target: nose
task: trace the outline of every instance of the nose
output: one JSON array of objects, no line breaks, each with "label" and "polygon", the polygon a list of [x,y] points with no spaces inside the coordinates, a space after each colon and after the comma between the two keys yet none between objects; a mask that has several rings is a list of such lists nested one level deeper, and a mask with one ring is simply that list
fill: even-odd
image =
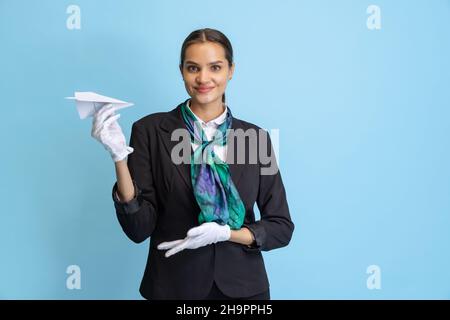
[{"label": "nose", "polygon": [[208,70],[202,69],[199,73],[197,77],[197,83],[199,84],[203,84],[208,82],[209,78],[209,74]]}]

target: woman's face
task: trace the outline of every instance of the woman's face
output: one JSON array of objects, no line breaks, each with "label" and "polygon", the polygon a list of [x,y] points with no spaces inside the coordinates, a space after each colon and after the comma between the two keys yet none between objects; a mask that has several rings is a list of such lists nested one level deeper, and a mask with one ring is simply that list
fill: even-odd
[{"label": "woman's face", "polygon": [[185,52],[184,64],[181,68],[186,90],[194,102],[200,104],[207,104],[217,102],[218,99],[221,104],[228,80],[232,77],[234,69],[234,62],[230,68],[225,56],[225,50],[221,45],[213,42],[196,43],[188,46]]}]

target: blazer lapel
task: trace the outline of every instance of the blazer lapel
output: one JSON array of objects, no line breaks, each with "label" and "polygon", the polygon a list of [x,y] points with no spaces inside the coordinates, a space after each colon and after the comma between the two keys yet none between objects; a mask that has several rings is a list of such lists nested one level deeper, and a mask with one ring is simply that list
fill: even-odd
[{"label": "blazer lapel", "polygon": [[[173,148],[180,142],[178,141],[172,141],[171,138],[172,132],[177,129],[185,128],[184,123],[181,116],[181,104],[176,107],[176,108],[169,112],[167,117],[162,120],[160,124],[160,130],[163,142],[166,150],[170,156]],[[188,189],[192,189],[192,185],[190,173],[190,163],[183,163],[179,164],[174,164],[186,185]],[[192,154],[192,146],[191,148],[191,156]]]},{"label": "blazer lapel", "polygon": [[[245,164],[237,164],[237,144],[235,140],[234,143],[231,143],[231,137],[229,136],[227,140],[228,149],[227,152],[227,160],[231,176],[233,182],[236,187],[237,188],[243,171],[245,167]],[[234,130],[239,129],[243,129],[242,124],[239,120],[233,117],[232,119],[232,123],[231,128]],[[230,154],[230,149],[233,144],[233,148],[234,152],[232,153],[233,157],[233,159],[228,159],[231,157]]]},{"label": "blazer lapel", "polygon": [[[166,150],[170,156],[173,148],[180,142],[178,141],[172,141],[171,138],[172,132],[176,129],[185,128],[184,122],[181,115],[181,103],[176,108],[168,112],[168,116],[161,121],[160,126],[162,139]],[[244,168],[245,164],[237,164],[237,143],[233,143],[234,149],[233,153],[234,157],[233,162],[228,164],[232,180],[236,187],[237,186]],[[190,163],[182,163],[178,165],[174,164],[186,185],[189,189],[193,189],[191,180]],[[232,124],[231,128],[234,129],[242,128],[241,122],[237,119],[233,117],[232,120]],[[230,136],[227,141],[227,145],[230,146]],[[190,149],[192,155],[193,151],[192,146]]]}]

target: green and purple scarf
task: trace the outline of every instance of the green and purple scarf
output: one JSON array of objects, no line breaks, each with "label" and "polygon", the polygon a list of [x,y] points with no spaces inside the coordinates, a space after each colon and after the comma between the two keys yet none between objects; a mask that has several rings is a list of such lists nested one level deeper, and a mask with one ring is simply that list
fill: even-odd
[{"label": "green and purple scarf", "polygon": [[182,104],[181,109],[182,116],[191,138],[191,142],[194,142],[200,145],[191,156],[191,179],[196,200],[201,210],[198,217],[199,223],[214,221],[222,225],[228,224],[230,228],[235,230],[240,229],[244,221],[245,213],[245,207],[231,178],[229,167],[227,163],[223,161],[214,153],[213,146],[217,144],[225,146],[227,142],[228,133],[227,129],[231,129],[232,119],[231,109],[228,106],[227,110],[226,121],[219,125],[215,135],[211,141],[208,141],[200,123],[192,112],[187,106],[188,99]]}]

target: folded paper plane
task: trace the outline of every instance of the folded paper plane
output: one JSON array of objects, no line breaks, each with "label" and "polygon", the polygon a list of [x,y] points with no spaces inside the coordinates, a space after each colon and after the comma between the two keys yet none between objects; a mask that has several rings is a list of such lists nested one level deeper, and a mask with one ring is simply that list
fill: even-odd
[{"label": "folded paper plane", "polygon": [[75,92],[74,97],[66,97],[66,99],[72,99],[76,101],[76,106],[81,120],[88,117],[93,116],[96,111],[100,109],[107,104],[113,104],[119,109],[132,106],[134,104],[127,102],[123,101],[113,98],[101,95],[94,92]]}]

